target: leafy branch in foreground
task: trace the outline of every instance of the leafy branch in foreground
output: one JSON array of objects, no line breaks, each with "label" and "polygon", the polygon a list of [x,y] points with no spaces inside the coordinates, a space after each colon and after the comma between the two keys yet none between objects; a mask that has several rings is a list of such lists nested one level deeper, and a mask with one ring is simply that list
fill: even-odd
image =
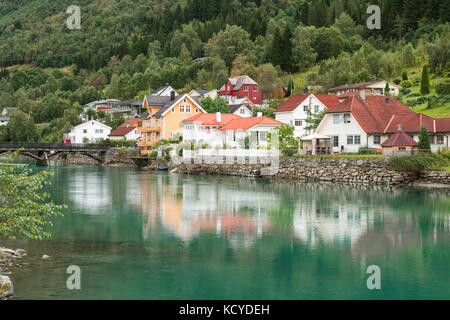
[{"label": "leafy branch in foreground", "polygon": [[[49,232],[45,231],[45,226],[52,226],[52,222],[48,219],[54,216],[62,215],[62,209],[67,207],[64,205],[56,205],[49,199],[50,194],[41,190],[46,186],[51,184],[49,179],[53,172],[43,171],[33,173],[33,171],[23,166],[12,166],[5,163],[0,163],[0,237],[6,237],[11,239],[15,239],[19,236],[24,236],[29,238],[42,240],[51,236]],[[10,156],[12,160],[16,156]]]}]

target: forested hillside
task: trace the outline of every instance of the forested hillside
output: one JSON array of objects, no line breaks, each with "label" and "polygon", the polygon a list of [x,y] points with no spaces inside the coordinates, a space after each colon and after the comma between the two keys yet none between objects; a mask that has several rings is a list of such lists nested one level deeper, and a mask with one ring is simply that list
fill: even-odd
[{"label": "forested hillside", "polygon": [[[448,77],[448,64],[450,57],[449,1],[437,0],[221,0],[101,0],[97,1],[79,0],[77,4],[81,9],[81,30],[70,30],[66,25],[66,8],[74,3],[70,0],[2,0],[0,6],[0,107],[17,107],[25,114],[19,114],[30,123],[43,124],[27,133],[28,140],[59,141],[62,133],[77,123],[81,105],[100,98],[135,99],[168,82],[183,93],[192,88],[219,88],[230,75],[245,73],[256,79],[263,90],[278,82],[286,86],[292,74],[295,81],[295,92],[302,92],[305,85],[321,85],[326,88],[340,84],[375,79],[401,80],[406,88],[416,86],[423,65],[427,64],[430,69],[433,89]],[[375,4],[381,7],[381,30],[370,30],[366,27],[367,7]],[[0,131],[0,140],[18,139],[2,127]]]}]

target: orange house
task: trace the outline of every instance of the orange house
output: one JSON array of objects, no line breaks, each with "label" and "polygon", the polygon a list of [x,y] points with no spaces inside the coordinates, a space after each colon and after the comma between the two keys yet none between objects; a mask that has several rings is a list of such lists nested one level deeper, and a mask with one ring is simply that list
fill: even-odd
[{"label": "orange house", "polygon": [[182,135],[182,128],[180,125],[183,120],[200,113],[206,113],[201,106],[197,97],[191,97],[186,94],[177,96],[171,93],[171,96],[158,96],[146,95],[143,101],[143,109],[148,110],[148,117],[141,120],[138,125],[138,130],[141,134],[141,138],[138,142],[138,146],[143,155],[150,153],[154,144],[162,139],[169,140],[173,138],[178,134]]}]

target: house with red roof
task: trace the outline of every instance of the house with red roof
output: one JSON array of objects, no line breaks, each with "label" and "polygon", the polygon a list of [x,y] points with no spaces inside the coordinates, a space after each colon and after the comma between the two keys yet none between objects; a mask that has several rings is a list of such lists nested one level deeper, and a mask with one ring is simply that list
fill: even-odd
[{"label": "house with red roof", "polygon": [[256,117],[248,117],[244,118],[234,114],[226,114],[218,112],[216,113],[211,113],[195,115],[182,121],[181,125],[183,129],[183,141],[187,142],[203,144],[208,144],[212,146],[225,145],[232,147],[237,147],[242,140],[251,136],[257,144],[259,146],[267,145],[268,139],[268,133],[283,124],[278,121],[260,114]]},{"label": "house with red roof", "polygon": [[402,126],[398,125],[397,133],[392,135],[385,141],[381,144],[383,156],[392,156],[409,155],[414,153],[417,149],[418,144],[413,138],[402,131]]},{"label": "house with red roof", "polygon": [[418,142],[419,131],[422,125],[426,127],[429,134],[432,151],[436,151],[440,148],[450,147],[450,118],[435,118],[415,112],[392,97],[373,95],[363,94],[350,96],[337,105],[329,109],[317,127],[315,133],[330,138],[320,141],[323,147],[331,147],[333,152],[358,152],[361,147],[380,149],[382,144],[398,132],[398,127],[401,126],[403,132]]},{"label": "house with red roof", "polygon": [[128,120],[121,125],[116,129],[109,134],[108,137],[111,140],[130,140],[137,141],[141,136],[138,130],[139,120],[141,119],[135,118]]},{"label": "house with red roof", "polygon": [[247,75],[242,75],[237,77],[229,78],[228,80],[219,90],[219,94],[221,98],[225,100],[227,104],[235,104],[232,100],[241,99],[247,97],[253,104],[260,105],[262,102],[261,95],[261,91],[257,82]]},{"label": "house with red roof", "polygon": [[307,126],[306,120],[308,117],[308,110],[313,113],[319,113],[325,110],[327,110],[339,104],[340,102],[339,98],[334,95],[322,95],[310,93],[305,94],[295,95],[290,97],[281,105],[275,110],[275,119],[283,123],[295,126],[294,133],[295,137],[299,138],[310,133],[310,132],[304,128]]}]

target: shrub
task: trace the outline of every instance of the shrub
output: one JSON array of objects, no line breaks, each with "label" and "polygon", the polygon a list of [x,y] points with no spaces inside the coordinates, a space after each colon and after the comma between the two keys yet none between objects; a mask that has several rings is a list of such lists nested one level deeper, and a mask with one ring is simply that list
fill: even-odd
[{"label": "shrub", "polygon": [[427,170],[438,170],[448,165],[448,161],[443,157],[437,154],[431,153],[420,153],[416,155],[404,156],[392,157],[390,160],[390,165],[393,169],[397,171],[414,172],[421,172]]},{"label": "shrub", "polygon": [[366,147],[360,147],[358,153],[361,154],[374,154],[377,152],[372,149],[367,147]]},{"label": "shrub", "polygon": [[435,88],[436,92],[437,93],[441,95],[450,95],[450,79],[446,79],[436,84]]},{"label": "shrub", "polygon": [[158,155],[156,151],[154,150],[149,154],[149,158],[157,158],[157,154]]},{"label": "shrub", "polygon": [[400,86],[402,86],[404,88],[410,88],[412,86],[412,82],[409,80],[404,80],[400,82]]}]

